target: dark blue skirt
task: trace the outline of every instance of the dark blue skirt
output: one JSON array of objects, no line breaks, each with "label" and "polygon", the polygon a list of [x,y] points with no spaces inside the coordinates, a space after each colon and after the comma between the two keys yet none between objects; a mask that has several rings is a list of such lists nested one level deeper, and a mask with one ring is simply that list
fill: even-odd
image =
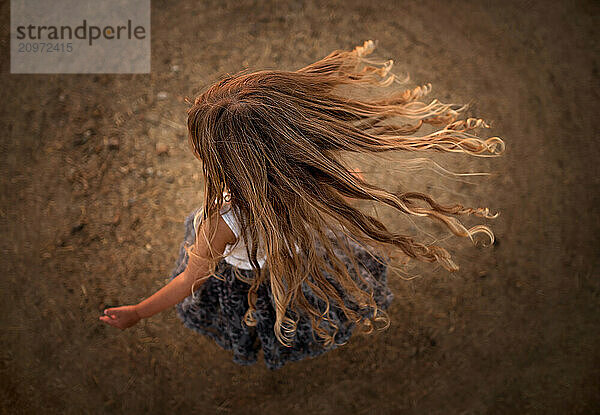
[{"label": "dark blue skirt", "polygon": [[[279,368],[289,361],[296,361],[309,357],[314,357],[339,346],[348,341],[355,327],[354,323],[349,321],[334,301],[330,301],[329,319],[337,325],[339,331],[334,335],[335,343],[325,348],[321,339],[315,335],[307,316],[299,315],[296,332],[290,347],[282,345],[274,335],[275,313],[269,283],[259,286],[255,317],[257,324],[251,327],[246,325],[243,320],[248,307],[247,296],[249,285],[236,277],[234,266],[221,259],[215,271],[223,280],[211,276],[201,287],[176,306],[177,313],[185,326],[201,334],[209,336],[222,348],[233,351],[233,362],[247,366],[256,362],[258,353],[262,349],[266,366],[271,369]],[[374,298],[379,308],[386,310],[394,297],[387,285],[387,266],[380,256],[377,260],[362,247],[349,239],[349,245],[363,277],[373,288]],[[170,279],[175,277],[185,270],[189,258],[184,248],[186,243],[192,244],[195,239],[193,224],[194,211],[185,218],[185,235],[179,251],[179,257]],[[337,288],[347,307],[366,316],[368,312],[360,311],[348,298],[334,280],[328,280]],[[308,301],[319,309],[323,309],[323,301],[315,297],[307,286],[304,294]],[[336,254],[347,265],[351,275],[355,275],[354,267],[344,251],[340,248],[335,250]],[[246,279],[252,279],[254,272],[250,270],[237,269]]]}]

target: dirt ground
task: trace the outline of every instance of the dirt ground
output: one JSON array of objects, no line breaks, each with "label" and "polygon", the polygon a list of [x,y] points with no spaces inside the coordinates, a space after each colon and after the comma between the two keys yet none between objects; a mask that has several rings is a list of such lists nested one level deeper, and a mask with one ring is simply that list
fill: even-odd
[{"label": "dirt ground", "polygon": [[[305,414],[310,413],[359,414],[600,413],[600,311],[598,190],[599,136],[594,120],[598,112],[598,2],[476,1],[367,2],[354,2],[152,1],[152,74],[126,75],[18,75],[9,73],[9,2],[0,5],[3,54],[1,80],[1,274],[0,407],[5,414],[155,413]],[[390,174],[394,163],[374,164],[367,171],[394,191],[399,182],[438,191],[442,200],[481,203],[500,213],[499,219],[484,222],[493,228],[498,242],[486,249],[452,237],[446,241],[462,269],[454,274],[432,267],[421,267],[422,277],[409,280],[391,277],[395,300],[390,310],[391,328],[370,337],[355,337],[348,344],[319,358],[291,364],[272,372],[262,362],[245,368],[231,362],[231,353],[183,327],[173,308],[122,332],[97,320],[104,306],[139,302],[163,286],[177,256],[185,215],[200,203],[202,186],[196,163],[185,140],[186,97],[191,97],[226,73],[246,68],[298,69],[336,49],[350,49],[368,39],[378,40],[377,57],[395,59],[397,73],[409,72],[414,86],[431,82],[434,90],[425,98],[460,103],[475,100],[474,114],[493,124],[480,134],[501,136],[508,147],[504,157],[471,160],[468,156],[443,158],[445,168],[479,168],[495,174],[477,180],[478,186]],[[405,219],[387,215],[388,224]],[[157,153],[157,142],[169,150]]]}]

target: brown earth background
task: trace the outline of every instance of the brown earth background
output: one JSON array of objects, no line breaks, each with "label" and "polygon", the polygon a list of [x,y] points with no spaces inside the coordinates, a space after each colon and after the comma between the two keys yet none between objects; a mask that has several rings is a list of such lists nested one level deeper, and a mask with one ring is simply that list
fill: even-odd
[{"label": "brown earth background", "polygon": [[[404,2],[351,0],[326,2],[152,1],[152,74],[124,75],[22,75],[9,73],[9,3],[2,1],[1,146],[1,274],[0,407],[5,414],[153,413],[346,414],[598,413],[600,409],[598,165],[600,161],[596,120],[598,112],[598,3],[581,1],[436,1]],[[222,76],[245,68],[297,70],[336,49],[350,49],[368,39],[378,40],[377,57],[394,59],[396,73],[409,72],[413,86],[431,82],[434,90],[423,100],[463,103],[474,100],[473,114],[493,124],[480,135],[503,137],[507,147],[504,157],[480,159],[464,156],[441,158],[445,167],[460,170],[483,169],[494,174],[475,180],[479,186],[399,172],[390,160],[363,167],[389,189],[431,190],[442,201],[481,204],[501,213],[490,224],[498,240],[491,248],[479,248],[453,237],[445,241],[462,269],[452,274],[432,266],[419,268],[423,276],[409,280],[389,276],[396,297],[390,310],[391,328],[368,337],[356,336],[346,345],[320,357],[269,371],[262,362],[246,368],[231,362],[231,354],[183,326],[172,308],[123,332],[97,320],[105,305],[134,304],[162,287],[176,259],[183,232],[183,217],[200,203],[202,185],[197,163],[186,144],[186,101]],[[402,227],[405,218],[383,214],[390,226]]]}]

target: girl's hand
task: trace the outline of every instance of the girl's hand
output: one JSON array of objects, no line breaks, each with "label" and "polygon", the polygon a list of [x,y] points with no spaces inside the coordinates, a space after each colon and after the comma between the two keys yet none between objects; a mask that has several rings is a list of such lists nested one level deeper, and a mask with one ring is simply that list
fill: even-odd
[{"label": "girl's hand", "polygon": [[138,323],[141,319],[136,310],[135,306],[120,306],[122,307],[108,308],[104,310],[104,316],[99,317],[100,320],[110,325],[118,328],[123,330],[132,326]]}]

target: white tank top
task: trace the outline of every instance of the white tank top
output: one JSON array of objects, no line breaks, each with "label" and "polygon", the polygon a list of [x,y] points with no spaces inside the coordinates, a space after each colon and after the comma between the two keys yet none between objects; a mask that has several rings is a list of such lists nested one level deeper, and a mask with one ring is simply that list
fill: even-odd
[{"label": "white tank top", "polygon": [[[244,241],[240,234],[241,234],[240,224],[230,204],[227,204],[222,207],[220,214],[238,240],[235,243],[227,245],[223,254],[226,262],[240,269],[251,270],[252,268],[248,258]],[[261,268],[262,268],[265,262],[266,258],[262,249],[261,250],[262,244],[259,244],[257,255],[257,260]]]}]

